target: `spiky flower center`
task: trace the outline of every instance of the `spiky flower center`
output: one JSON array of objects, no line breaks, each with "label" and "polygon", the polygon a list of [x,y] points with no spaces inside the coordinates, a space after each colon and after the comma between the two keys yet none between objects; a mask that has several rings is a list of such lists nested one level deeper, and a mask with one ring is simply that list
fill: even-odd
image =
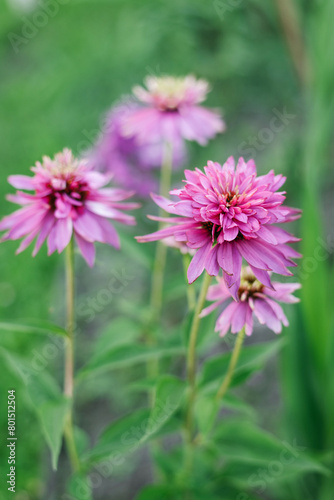
[{"label": "spiky flower center", "polygon": [[182,104],[195,104],[203,101],[208,93],[209,89],[208,83],[203,80],[196,80],[193,76],[181,77],[173,77],[167,76],[165,77],[148,77],[145,82],[146,84],[147,90],[141,87],[135,87],[134,90],[135,95],[141,100],[145,102],[149,102],[162,111],[176,111]]},{"label": "spiky flower center", "polygon": [[45,185],[48,193],[45,199],[52,210],[59,210],[61,200],[69,203],[73,207],[81,207],[89,194],[89,187],[86,180],[84,178],[80,173],[80,168],[78,160],[71,158],[71,161],[66,160],[61,154],[52,163],[46,165],[46,169],[50,175],[48,180]]},{"label": "spiky flower center", "polygon": [[241,301],[247,301],[252,295],[263,292],[264,285],[259,281],[256,278],[249,268],[242,267],[241,274],[241,278],[239,290],[238,294]]}]

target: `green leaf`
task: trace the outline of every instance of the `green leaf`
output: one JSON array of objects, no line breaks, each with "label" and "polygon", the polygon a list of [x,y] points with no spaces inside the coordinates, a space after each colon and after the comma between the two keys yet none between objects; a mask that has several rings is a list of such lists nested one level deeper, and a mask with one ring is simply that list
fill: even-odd
[{"label": "green leaf", "polygon": [[37,413],[39,417],[45,437],[51,451],[52,459],[52,466],[55,471],[57,468],[57,464],[62,442],[62,438],[66,420],[71,403],[70,400],[62,396],[52,401],[46,402],[37,409]]},{"label": "green leaf", "polygon": [[83,460],[91,464],[110,458],[114,458],[121,466],[125,460],[126,454],[136,451],[139,447],[143,436],[145,435],[150,413],[149,408],[145,408],[136,411],[117,420],[110,425],[102,434],[93,450],[84,455]]},{"label": "green leaf", "polygon": [[[291,442],[283,440],[281,441],[268,432],[263,430],[252,423],[245,420],[233,418],[234,419],[225,420],[217,429],[213,437],[215,447],[219,456],[224,456],[229,465],[224,471],[224,475],[231,476],[234,465],[247,464],[247,478],[248,480],[253,471],[258,469],[261,465],[270,471],[271,464],[275,463],[277,466],[273,466],[273,478],[282,481],[289,476],[296,474],[302,474],[306,472],[315,472],[326,474],[330,472],[320,462],[307,455],[307,449],[295,440]],[[280,470],[279,475],[274,472]],[[242,477],[238,475],[238,481]]]},{"label": "green leaf", "polygon": [[151,347],[140,344],[129,344],[113,348],[96,356],[79,372],[78,377],[80,379],[89,376],[91,376],[105,372],[109,370],[127,367],[154,359],[159,359],[164,357],[168,357],[185,354],[185,350],[183,346],[163,347]]},{"label": "green leaf", "polygon": [[144,441],[148,440],[150,436],[158,431],[170,418],[180,406],[185,390],[186,385],[185,382],[171,375],[167,375],[160,377],[156,388],[153,407],[150,416],[151,425],[149,426],[145,435],[143,438]]},{"label": "green leaf", "polygon": [[56,325],[47,322],[35,320],[23,320],[19,323],[12,323],[0,322],[0,331],[19,333],[32,334],[41,334],[46,335],[53,334],[62,336],[67,337],[67,332],[62,328]]},{"label": "green leaf", "polygon": [[28,396],[40,422],[43,433],[51,452],[53,469],[56,469],[61,446],[66,417],[70,406],[70,400],[62,394],[57,383],[49,373],[45,371],[36,371],[25,362],[13,355],[9,353],[4,349],[0,347],[0,357],[1,361],[6,363],[16,378],[20,379],[25,387]]},{"label": "green leaf", "polygon": [[173,432],[179,429],[181,424],[178,418],[172,418],[179,407],[181,403],[185,388],[185,383],[175,377],[169,376],[162,376],[158,382],[155,397],[155,401],[152,410],[146,408],[138,410],[112,423],[103,433],[99,439],[96,447],[85,455],[84,459],[89,465],[112,457],[121,465],[125,460],[126,455],[134,452],[147,443],[151,439]]},{"label": "green leaf", "polygon": [[[262,368],[268,360],[280,350],[284,344],[284,340],[281,339],[247,347],[243,347],[239,359],[234,375],[231,386],[237,385],[243,382],[255,372]],[[229,364],[231,352],[208,359],[205,363],[199,381],[199,386],[202,391],[211,393],[217,391],[219,386],[222,382],[227,370]]]},{"label": "green leaf", "polygon": [[197,398],[195,406],[195,414],[197,423],[201,434],[206,434],[208,430],[212,428],[216,416],[217,408],[217,403],[214,397],[206,396],[207,395],[202,395]]},{"label": "green leaf", "polygon": [[132,343],[137,340],[141,333],[140,325],[129,318],[123,317],[118,317],[111,322],[105,329],[99,337],[96,343],[94,351],[94,356],[98,357],[99,355],[122,345],[126,345]]},{"label": "green leaf", "polygon": [[71,500],[93,500],[92,490],[91,483],[88,477],[83,473],[79,472],[70,477],[67,486],[68,495],[64,495],[64,498]]},{"label": "green leaf", "polygon": [[141,491],[137,497],[136,495],[136,500],[179,500],[181,497],[177,495],[175,488],[167,485],[151,485],[153,486],[148,486]]},{"label": "green leaf", "polygon": [[78,427],[74,427],[74,438],[76,446],[79,456],[86,452],[89,447],[90,443],[90,439],[88,434],[82,429]]}]

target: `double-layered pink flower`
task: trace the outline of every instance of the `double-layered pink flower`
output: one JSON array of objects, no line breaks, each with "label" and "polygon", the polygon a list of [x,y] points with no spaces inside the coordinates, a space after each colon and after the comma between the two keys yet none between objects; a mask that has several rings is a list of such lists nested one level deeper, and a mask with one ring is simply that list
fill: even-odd
[{"label": "double-layered pink flower", "polygon": [[299,283],[273,283],[275,290],[269,289],[257,280],[249,267],[243,267],[242,269],[240,286],[238,292],[239,302],[232,300],[228,289],[223,279],[218,277],[217,279],[218,283],[210,287],[206,299],[215,303],[202,310],[201,318],[211,313],[214,309],[224,307],[218,318],[216,325],[216,330],[223,337],[230,329],[232,333],[238,333],[241,329],[245,327],[245,334],[251,335],[253,328],[253,317],[255,316],[261,324],[266,324],[270,329],[276,333],[280,333],[282,329],[282,324],[287,327],[289,324],[282,308],[277,302],[292,303],[300,302],[292,293],[301,287]]},{"label": "double-layered pink flower", "polygon": [[84,258],[91,267],[94,263],[95,255],[94,242],[106,243],[116,248],[120,246],[118,234],[109,220],[117,221],[126,224],[135,224],[135,218],[121,211],[138,208],[138,204],[122,202],[133,194],[117,188],[105,187],[112,177],[94,171],[86,161],[76,159],[70,150],[66,149],[51,159],[45,156],[42,163],[38,162],[31,169],[35,176],[14,175],[9,177],[9,183],[16,188],[32,191],[32,195],[18,190],[15,195],[8,195],[9,200],[23,207],[5,218],[0,223],[0,231],[7,230],[2,240],[17,239],[24,238],[17,252],[23,251],[36,239],[33,255],[36,255],[44,241],[47,240],[48,250],[49,255],[55,251],[62,252],[68,245],[73,235]]},{"label": "double-layered pink flower", "polygon": [[148,142],[160,144],[167,141],[175,148],[179,148],[183,140],[195,141],[204,146],[215,134],[225,131],[225,124],[217,111],[208,109],[200,105],[204,101],[209,90],[209,84],[204,80],[198,80],[192,76],[181,78],[169,77],[155,77],[151,76],[146,78],[146,89],[137,85],[133,90],[134,94],[142,105],[140,109],[136,110],[129,114],[123,128],[125,135],[136,138],[142,145]]},{"label": "double-layered pink flower", "polygon": [[[232,296],[237,300],[240,283],[240,275],[243,257],[250,266],[257,279],[266,286],[272,287],[269,271],[288,276],[293,274],[287,268],[296,265],[292,259],[301,255],[286,244],[299,240],[276,225],[294,220],[300,216],[300,210],[284,206],[285,193],[280,190],[286,178],[271,171],[266,175],[257,176],[256,167],[253,160],[246,162],[241,157],[236,165],[232,157],[223,165],[209,161],[203,172],[199,169],[185,171],[186,180],[184,188],[171,191],[179,200],[173,202],[160,196],[153,195],[154,202],[175,217],[160,219],[171,225],[150,235],[138,237],[139,242],[145,242],[157,240],[172,236],[177,241],[185,244],[196,251],[188,269],[188,282],[192,283],[206,270],[211,276],[217,276],[222,268],[225,282]],[[160,220],[157,216],[152,219]]]},{"label": "double-layered pink flower", "polygon": [[[126,189],[134,190],[139,196],[146,197],[157,185],[153,170],[160,168],[163,160],[163,143],[151,143],[139,144],[135,137],[126,137],[123,133],[123,126],[127,119],[140,109],[139,104],[131,103],[118,106],[112,109],[108,112],[101,136],[92,150],[88,155],[90,160],[99,171],[104,171],[113,174],[113,178],[116,183]],[[186,153],[184,143],[174,144],[172,151],[172,163],[175,168],[184,163],[186,157]]]}]

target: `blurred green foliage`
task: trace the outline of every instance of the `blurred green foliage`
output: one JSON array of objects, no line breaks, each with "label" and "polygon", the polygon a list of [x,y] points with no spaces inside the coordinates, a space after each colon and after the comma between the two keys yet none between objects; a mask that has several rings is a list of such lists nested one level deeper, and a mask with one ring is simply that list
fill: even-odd
[{"label": "blurred green foliage", "polygon": [[[334,49],[334,6],[332,0],[294,1],[311,74],[307,81],[299,81],[290,53],[275,1],[246,0],[232,1],[171,0],[167,2],[146,0],[86,0],[70,1],[44,0],[29,11],[14,6],[25,2],[7,2],[0,5],[0,129],[1,159],[0,214],[6,215],[12,208],[3,198],[11,190],[6,181],[8,174],[27,173],[29,167],[44,154],[52,155],[67,145],[78,154],[91,145],[98,133],[103,113],[125,95],[148,74],[194,74],[209,80],[213,88],[207,105],[222,108],[228,129],[226,133],[212,141],[206,149],[191,144],[189,166],[203,166],[209,158],[221,162],[231,155],[254,156],[260,173],[273,169],[287,175],[287,203],[304,209],[303,221],[297,227],[304,259],[297,274],[303,285],[301,305],[288,311],[292,326],[284,332],[286,342],[280,357],[280,370],[273,372],[267,391],[271,394],[269,413],[277,412],[275,398],[280,397],[279,415],[268,421],[260,393],[248,402],[259,410],[259,425],[269,426],[277,438],[262,444],[253,457],[243,463],[232,461],[224,470],[221,454],[237,454],[230,435],[245,434],[249,437],[249,449],[235,444],[243,458],[253,446],[252,438],[259,430],[240,418],[218,432],[216,447],[206,452],[217,462],[211,479],[197,498],[221,498],[243,500],[270,498],[274,500],[331,499],[334,489],[332,476],[310,472],[309,463],[296,462],[293,467],[303,479],[295,480],[292,469],[273,488],[269,480],[262,491],[256,493],[247,479],[277,455],[282,439],[305,447],[309,455],[333,471],[334,437],[334,348],[332,295],[333,211],[333,167],[334,65],[331,57]],[[150,244],[141,249],[131,238],[155,227],[144,215],[156,209],[149,203],[145,203],[138,217],[138,227],[120,231],[125,249],[118,254],[113,249],[98,247],[98,264],[92,271],[77,257],[78,310],[105,288],[114,273],[126,268],[130,278],[120,293],[91,319],[79,315],[78,368],[86,365],[99,334],[101,350],[113,347],[106,332],[116,317],[127,316],[135,322],[144,315],[149,291],[149,273],[154,249]],[[45,248],[32,260],[29,250],[18,256],[14,255],[17,243],[7,242],[0,245],[0,321],[38,318],[64,325],[63,286],[63,256],[47,257]],[[20,380],[3,360],[0,381],[0,455],[1,497],[5,495],[6,451],[3,438],[6,427],[6,396],[9,389],[17,389],[19,447],[18,451],[17,500],[60,499],[67,476],[67,463],[64,454],[56,477],[51,471],[51,459],[45,448],[36,413]],[[123,390],[145,375],[140,363],[124,371],[117,370],[83,382],[85,390],[78,395],[76,412],[79,426],[87,431],[92,442],[112,420],[143,405],[143,392]],[[43,369],[56,374],[62,384],[62,345],[59,340],[54,355],[45,356],[45,349],[52,340],[20,333],[1,332],[0,345],[25,362],[37,365],[43,378]],[[186,299],[182,286],[182,263],[176,253],[170,250],[169,271],[165,288],[166,300],[161,337],[170,332],[165,348],[174,349],[173,338],[179,337],[177,326],[184,318]],[[151,480],[149,473],[140,478],[135,474],[138,458],[117,468],[122,485],[116,483],[113,498],[126,499]],[[137,499],[177,498],[180,493],[162,485],[149,487]],[[168,484],[171,464],[166,462],[166,454],[155,453]],[[271,130],[272,118],[284,114],[280,132]],[[110,499],[109,491],[100,486],[94,494],[96,499]],[[204,486],[207,471],[201,457],[196,457]],[[182,374],[183,360],[177,357],[171,361],[173,369]],[[138,338],[129,325],[124,345]],[[175,176],[175,183],[183,177],[179,171]],[[161,366],[170,366],[170,361],[163,359]],[[238,400],[232,399],[229,406],[236,407]],[[53,15],[44,13],[53,6]],[[130,474],[134,484],[126,484]]]}]

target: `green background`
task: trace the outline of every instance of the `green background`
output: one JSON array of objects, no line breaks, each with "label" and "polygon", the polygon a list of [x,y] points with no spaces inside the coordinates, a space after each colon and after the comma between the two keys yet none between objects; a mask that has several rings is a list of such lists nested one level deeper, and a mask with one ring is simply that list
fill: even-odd
[{"label": "green background", "polygon": [[[70,147],[77,154],[91,145],[98,133],[103,113],[125,95],[148,74],[193,74],[208,80],[213,87],[206,104],[222,109],[228,130],[204,148],[190,144],[188,167],[202,167],[209,158],[222,163],[231,155],[255,159],[260,174],[272,169],[287,176],[287,204],[305,209],[303,219],[293,229],[304,239],[299,248],[305,256],[297,275],[302,282],[301,305],[287,310],[292,325],[282,333],[288,345],[264,378],[253,381],[244,394],[262,415],[261,424],[279,436],[295,439],[315,456],[333,454],[333,400],[334,390],[332,282],[333,212],[333,87],[333,1],[294,1],[292,13],[283,1],[283,24],[278,8],[279,0],[228,0],[203,2],[199,0],[140,1],[130,0],[96,0],[40,2],[35,8],[25,10],[2,1],[0,8],[0,216],[7,214],[13,209],[4,196],[13,189],[5,181],[10,174],[26,174],[31,166],[45,154],[52,155],[64,147]],[[97,266],[91,270],[77,257],[78,306],[83,311],[108,285],[114,274],[126,269],[129,284],[89,320],[85,314],[79,315],[78,366],[82,365],[92,351],[96,337],[113,319],[146,304],[149,291],[149,257],[153,255],[153,245],[137,248],[131,237],[154,229],[154,223],[146,221],[145,214],[157,209],[145,201],[138,215],[138,227],[120,231],[124,244],[121,253],[99,245]],[[25,318],[49,319],[60,325],[64,325],[63,256],[47,257],[45,246],[33,260],[29,250],[15,257],[17,242],[5,242],[0,245],[0,317],[2,321]],[[62,455],[58,475],[52,474],[49,457],[35,415],[20,383],[5,364],[0,379],[0,430],[6,432],[6,393],[14,386],[17,390],[18,418],[17,423],[18,449],[17,500],[59,499],[67,476],[66,457]],[[98,379],[77,400],[78,422],[88,433],[93,443],[102,426],[139,402],[141,397],[125,394],[121,388],[139,374],[135,369]],[[109,499],[111,483],[115,500],[132,498],[142,486],[151,482],[150,465],[145,458],[128,465],[94,494],[96,499]],[[172,252],[166,288],[165,322],[175,324],[184,317],[185,300],[182,279],[182,261]],[[0,344],[21,358],[36,363],[47,342],[42,338],[1,332]],[[61,348],[47,363],[47,369],[56,374],[61,384],[62,357]],[[289,118],[280,131],[272,131],[271,122],[277,112],[288,113]],[[305,477],[306,489],[312,499],[320,497],[316,479]],[[5,493],[3,482],[6,471],[4,446],[0,446],[1,495]],[[301,498],[299,489],[288,497],[266,491],[260,498]],[[274,336],[262,329],[252,341]],[[306,70],[297,71],[295,63],[304,59]],[[322,491],[332,491],[329,478]],[[174,182],[182,180],[182,172],[176,172]],[[217,343],[216,349],[226,349],[225,345]]]}]

